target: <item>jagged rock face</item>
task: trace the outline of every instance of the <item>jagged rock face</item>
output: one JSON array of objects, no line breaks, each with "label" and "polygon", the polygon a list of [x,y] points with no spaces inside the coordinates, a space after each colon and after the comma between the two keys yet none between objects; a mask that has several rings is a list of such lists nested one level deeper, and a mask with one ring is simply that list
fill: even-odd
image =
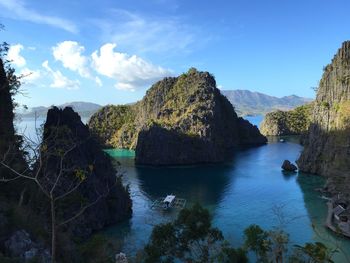
[{"label": "jagged rock face", "polygon": [[[118,111],[123,110],[119,107],[128,107],[127,117],[120,121],[121,125],[115,125],[116,129],[113,136],[106,142],[112,142],[113,147],[127,146],[132,149],[136,149],[136,162],[144,164],[184,164],[204,162],[216,162],[224,160],[229,150],[238,145],[266,144],[266,138],[262,136],[256,127],[238,117],[229,101],[220,92],[216,87],[215,78],[207,72],[200,72],[192,68],[186,73],[178,77],[166,78],[154,84],[147,92],[144,98],[136,104],[129,106],[119,106]],[[89,123],[93,131],[97,131],[105,123],[110,123],[107,118],[96,120],[101,112],[94,115]]]},{"label": "jagged rock face", "polygon": [[266,114],[264,119],[261,124],[260,129],[261,133],[267,136],[276,136],[297,135],[301,135],[306,134],[310,125],[313,107],[313,102],[296,108],[292,110],[288,111],[276,111]]},{"label": "jagged rock face", "polygon": [[325,67],[323,76],[320,82],[314,107],[312,121],[302,154],[297,162],[300,169],[302,171],[323,175],[328,177],[328,187],[330,191],[348,193],[350,193],[350,176],[348,176],[350,169],[350,164],[349,160],[350,156],[350,40],[343,43],[341,47],[333,59],[331,64]]},{"label": "jagged rock face", "polygon": [[[128,191],[116,177],[116,172],[107,154],[103,152],[100,145],[90,134],[88,127],[81,122],[80,116],[68,107],[62,110],[55,107],[48,111],[47,118],[44,128],[44,133],[42,147],[42,151],[55,150],[65,152],[67,143],[69,149],[75,146],[72,150],[68,152],[63,160],[63,167],[70,170],[64,174],[59,181],[59,185],[53,193],[57,196],[69,191],[73,182],[76,183],[77,179],[82,180],[80,187],[60,203],[58,203],[58,211],[63,211],[60,220],[62,221],[74,215],[80,208],[82,204],[95,203],[90,207],[80,216],[69,224],[68,227],[77,237],[87,237],[94,231],[127,218],[131,215],[131,200]],[[44,158],[43,166],[47,168],[40,173],[39,179],[47,185],[51,186],[56,181],[60,165],[60,158],[56,156]]]},{"label": "jagged rock face", "polygon": [[141,130],[138,137],[138,142],[136,150],[136,163],[143,164],[161,165],[178,164],[205,163],[222,161],[226,158],[221,150],[220,152],[213,142],[207,142],[199,138],[187,136],[170,129],[164,128],[157,124],[153,124]]}]

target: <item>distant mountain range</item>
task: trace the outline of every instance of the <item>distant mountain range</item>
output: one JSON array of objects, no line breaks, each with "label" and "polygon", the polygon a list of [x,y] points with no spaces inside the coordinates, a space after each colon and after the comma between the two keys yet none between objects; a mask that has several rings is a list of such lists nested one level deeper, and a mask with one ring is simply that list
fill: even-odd
[{"label": "distant mountain range", "polygon": [[[86,102],[68,102],[70,103],[65,103],[60,105],[56,105],[57,107],[62,108],[69,106],[79,113],[80,116],[84,118],[88,118],[103,106],[94,103]],[[51,107],[38,106],[38,107],[29,108],[28,110],[16,113],[21,117],[24,118],[33,118],[36,116],[37,118],[41,118],[46,117],[47,112]]]},{"label": "distant mountain range", "polygon": [[[312,101],[312,99],[300,97],[294,95],[282,97],[280,98],[257,92],[253,92],[248,90],[222,90],[221,93],[226,96],[235,108],[237,114],[241,116],[250,115],[262,115],[277,109],[284,110],[289,110]],[[62,108],[69,106],[73,107],[73,109],[79,113],[82,118],[89,118],[98,110],[103,107],[98,104],[87,102],[70,102],[56,106]],[[21,118],[34,118],[36,113],[37,118],[42,118],[46,117],[47,112],[50,107],[38,106],[17,113]]]},{"label": "distant mountain range", "polygon": [[235,108],[237,114],[241,116],[250,115],[262,115],[275,110],[289,110],[312,101],[312,99],[308,98],[300,97],[295,95],[285,96],[280,98],[272,96],[257,92],[253,92],[248,90],[222,90],[221,93],[226,96]]}]

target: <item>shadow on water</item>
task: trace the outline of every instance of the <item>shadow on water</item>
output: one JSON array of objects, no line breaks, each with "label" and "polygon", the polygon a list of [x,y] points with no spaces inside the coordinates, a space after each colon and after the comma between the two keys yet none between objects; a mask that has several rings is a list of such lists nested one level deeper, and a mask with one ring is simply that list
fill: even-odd
[{"label": "shadow on water", "polygon": [[230,162],[229,164],[215,165],[189,166],[190,167],[166,167],[162,168],[146,167],[137,167],[136,169],[137,175],[140,181],[140,187],[143,192],[153,199],[172,193],[182,198],[187,199],[190,203],[196,202],[216,206],[220,201],[225,192],[225,187],[229,184],[231,184],[234,177],[231,176],[234,165]]},{"label": "shadow on water", "polygon": [[[199,202],[209,210],[213,216],[213,225],[222,230],[226,239],[236,246],[242,245],[243,240],[242,235],[245,228],[251,224],[257,224],[266,229],[270,229],[279,224],[278,217],[282,215],[288,223],[284,225],[284,230],[290,234],[291,245],[317,241],[319,231],[325,231],[323,220],[326,212],[324,202],[314,189],[322,185],[318,177],[305,177],[301,174],[291,173],[283,173],[280,166],[285,159],[295,162],[303,148],[298,143],[298,137],[284,137],[284,142],[280,142],[278,138],[270,140],[268,144],[260,147],[240,149],[231,160],[223,164],[190,166],[182,167],[159,167],[135,166],[133,157],[120,156],[116,158],[125,174],[124,179],[125,183],[129,184],[133,202],[133,215],[130,220],[112,227],[107,231],[112,238],[124,241],[123,251],[132,254],[146,244],[154,225],[173,220],[177,215],[177,211],[166,212],[149,209],[153,200],[171,193],[187,199],[190,205],[195,202]],[[343,248],[348,248],[349,242],[342,244]],[[312,224],[318,226],[313,228]]]},{"label": "shadow on water", "polygon": [[303,194],[303,198],[306,210],[311,221],[313,226],[313,240],[326,244],[329,247],[338,248],[340,252],[335,255],[335,262],[350,262],[350,243],[349,239],[336,235],[325,227],[325,224],[327,212],[327,208],[326,204],[327,200],[322,199],[322,194],[315,190],[316,188],[320,188],[325,184],[325,179],[319,176],[301,173],[300,172],[297,181]]}]

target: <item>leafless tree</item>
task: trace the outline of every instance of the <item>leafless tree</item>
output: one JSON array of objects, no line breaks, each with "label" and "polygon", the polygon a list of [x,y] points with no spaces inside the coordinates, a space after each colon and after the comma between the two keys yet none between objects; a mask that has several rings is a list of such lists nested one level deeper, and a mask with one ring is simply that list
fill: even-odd
[{"label": "leafless tree", "polygon": [[[84,201],[80,202],[80,207],[68,215],[61,215],[66,213],[62,213],[58,216],[58,203],[77,192],[84,184],[89,176],[93,176],[94,164],[92,163],[84,167],[79,166],[76,162],[72,161],[72,152],[78,150],[79,146],[87,141],[78,141],[72,136],[72,132],[65,126],[57,126],[55,127],[50,127],[50,135],[39,143],[38,138],[33,139],[28,136],[23,135],[23,151],[28,153],[26,159],[28,166],[19,171],[12,164],[14,153],[18,153],[18,149],[11,145],[0,160],[0,165],[8,169],[9,172],[7,177],[0,178],[0,182],[5,183],[24,179],[35,183],[42,194],[46,197],[49,202],[51,223],[51,251],[52,263],[56,262],[56,246],[57,230],[61,227],[71,222],[79,217],[90,207],[96,204],[102,198],[107,196],[114,185],[107,185],[103,191],[99,190],[95,187],[94,191],[96,192],[94,200]],[[23,199],[23,192],[20,198]]]}]

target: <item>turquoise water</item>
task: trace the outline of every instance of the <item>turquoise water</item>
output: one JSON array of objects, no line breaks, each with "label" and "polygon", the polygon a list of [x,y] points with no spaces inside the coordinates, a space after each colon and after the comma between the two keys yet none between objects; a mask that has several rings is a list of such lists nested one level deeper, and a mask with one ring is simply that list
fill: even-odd
[{"label": "turquoise water", "polygon": [[134,158],[135,156],[135,152],[133,151],[122,149],[105,149],[107,150],[103,150],[107,153],[112,157],[117,159],[118,158]]},{"label": "turquoise water", "polygon": [[[106,233],[112,238],[118,240],[124,244],[122,250],[128,254],[132,254],[147,242],[153,226],[158,223],[172,220],[177,216],[177,211],[166,212],[149,209],[154,199],[173,193],[182,198],[186,198],[189,206],[197,201],[210,210],[213,216],[213,224],[223,231],[225,237],[234,245],[242,245],[242,232],[249,224],[257,224],[266,229],[270,229],[275,226],[281,227],[290,234],[291,244],[303,244],[310,241],[321,241],[331,245],[340,244],[343,249],[350,251],[350,242],[344,239],[336,240],[333,235],[323,227],[326,211],[325,201],[314,189],[322,186],[324,182],[322,178],[315,176],[303,174],[283,174],[280,167],[284,159],[295,161],[303,148],[297,142],[296,138],[290,137],[284,144],[273,139],[268,145],[238,151],[231,160],[223,164],[179,167],[139,167],[134,165],[133,152],[123,151],[108,151],[122,165],[118,168],[124,175],[124,182],[130,185],[133,202],[133,215],[131,219],[114,227],[109,228]],[[343,256],[338,256],[337,262],[347,262]]]}]

